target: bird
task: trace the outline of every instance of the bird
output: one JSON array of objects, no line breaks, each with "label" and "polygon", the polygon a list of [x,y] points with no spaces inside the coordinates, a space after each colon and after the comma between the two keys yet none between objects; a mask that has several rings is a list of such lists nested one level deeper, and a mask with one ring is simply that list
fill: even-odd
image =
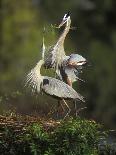
[{"label": "bird", "polygon": [[78,54],[72,54],[68,56],[65,53],[64,47],[64,43],[66,36],[70,30],[71,20],[69,12],[66,14],[65,14],[62,20],[62,21],[57,28],[61,28],[65,23],[65,27],[64,30],[60,36],[58,40],[48,51],[48,55],[45,61],[44,66],[44,67],[48,69],[50,68],[54,68],[59,79],[62,80],[69,85],[72,86],[72,83],[78,80],[83,81],[83,80],[78,77],[80,70],[82,70],[83,66],[87,63],[87,60],[85,58]]},{"label": "bird", "polygon": [[68,109],[68,112],[65,117],[69,114],[71,110],[66,101],[64,100],[69,99],[71,99],[80,101],[85,102],[84,97],[82,96],[74,90],[74,89],[64,82],[58,79],[46,76],[42,76],[40,71],[42,66],[44,63],[44,55],[45,51],[44,40],[43,38],[42,55],[42,57],[36,65],[28,74],[26,80],[26,84],[24,85],[29,86],[30,86],[33,92],[35,92],[39,94],[40,92],[44,92],[46,94],[59,99],[60,101],[62,100],[64,104],[65,104]]}]

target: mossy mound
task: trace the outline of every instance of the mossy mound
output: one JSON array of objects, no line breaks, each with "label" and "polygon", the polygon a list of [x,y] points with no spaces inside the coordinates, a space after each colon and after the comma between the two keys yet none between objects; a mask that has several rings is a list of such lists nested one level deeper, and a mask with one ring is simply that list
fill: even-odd
[{"label": "mossy mound", "polygon": [[86,120],[79,117],[75,119],[73,118],[69,118],[65,120],[60,121],[56,121],[51,119],[45,120],[47,119],[42,119],[38,117],[24,116],[16,115],[14,116],[0,116],[0,154],[3,155],[33,155],[31,154],[38,155],[97,155],[98,153],[98,143],[100,138],[105,136],[104,135],[101,131],[102,126],[98,124],[94,121]]}]

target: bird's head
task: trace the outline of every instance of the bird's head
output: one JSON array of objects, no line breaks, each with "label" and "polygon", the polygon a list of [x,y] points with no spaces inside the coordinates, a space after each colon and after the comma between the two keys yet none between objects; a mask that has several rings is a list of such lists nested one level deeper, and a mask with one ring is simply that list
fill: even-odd
[{"label": "bird's head", "polygon": [[62,27],[66,22],[67,25],[67,27],[69,23],[67,22],[72,21],[70,19],[70,15],[68,11],[67,15],[66,13],[63,18],[61,23],[59,24],[58,28]]}]

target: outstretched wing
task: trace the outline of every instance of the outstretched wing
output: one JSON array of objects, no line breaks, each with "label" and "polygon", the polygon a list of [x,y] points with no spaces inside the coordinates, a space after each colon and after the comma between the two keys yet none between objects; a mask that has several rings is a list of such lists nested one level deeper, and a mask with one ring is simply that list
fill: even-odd
[{"label": "outstretched wing", "polygon": [[47,68],[56,68],[54,69],[58,70],[58,66],[62,66],[61,65],[65,56],[64,47],[57,42],[57,43],[48,50],[48,54],[46,59],[45,60],[44,67]]},{"label": "outstretched wing", "polygon": [[47,68],[55,68],[56,61],[57,53],[57,43],[55,46],[51,46],[49,50],[48,51],[47,58],[45,60],[44,67]]},{"label": "outstretched wing", "polygon": [[78,77],[80,72],[81,72],[82,68],[82,66],[73,66],[69,65],[71,66],[68,65],[68,60],[71,58],[69,56],[65,56],[61,66],[59,67],[59,71],[60,71],[58,75],[58,76],[60,79],[61,80],[65,81],[67,84],[67,78],[68,78],[73,82],[78,80],[80,78]]},{"label": "outstretched wing", "polygon": [[87,62],[85,61],[87,60],[80,55],[76,54],[72,54],[69,56],[65,56],[61,66],[59,68],[60,71],[58,75],[60,79],[66,82],[67,82],[67,78],[68,78],[73,82],[78,80],[82,81],[84,80],[81,80],[78,76],[80,75],[78,74],[82,72],[83,65]]},{"label": "outstretched wing", "polygon": [[83,96],[82,96],[78,93],[71,87],[65,83],[57,79],[45,76],[43,80],[43,83],[41,87],[44,92],[51,95],[61,98],[77,99],[83,101],[84,103],[84,99]]}]

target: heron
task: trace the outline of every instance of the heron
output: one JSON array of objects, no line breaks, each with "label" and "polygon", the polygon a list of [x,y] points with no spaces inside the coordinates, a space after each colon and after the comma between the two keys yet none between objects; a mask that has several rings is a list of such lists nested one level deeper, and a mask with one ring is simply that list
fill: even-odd
[{"label": "heron", "polygon": [[40,92],[44,92],[46,94],[59,99],[60,101],[62,100],[65,105],[68,109],[68,111],[65,117],[69,114],[71,110],[66,101],[64,100],[71,99],[80,101],[85,102],[84,97],[75,91],[74,89],[64,82],[58,79],[46,76],[42,76],[41,73],[41,68],[44,63],[44,55],[45,51],[44,40],[43,38],[42,55],[42,57],[36,65],[30,72],[27,76],[26,83],[26,85],[30,86],[33,92],[40,93]]},{"label": "heron", "polygon": [[50,48],[48,52],[49,52],[48,56],[45,61],[44,66],[44,67],[49,69],[50,68],[55,68],[57,74],[60,80],[62,80],[69,85],[72,86],[72,83],[78,80],[83,81],[78,77],[79,73],[79,70],[83,68],[81,67],[87,63],[87,60],[85,58],[78,54],[72,54],[68,56],[65,53],[64,47],[64,43],[66,36],[68,33],[70,29],[71,21],[70,14],[68,13],[66,14],[65,14],[63,18],[61,23],[59,24],[58,28],[61,28],[65,23],[65,27],[57,42]]}]

